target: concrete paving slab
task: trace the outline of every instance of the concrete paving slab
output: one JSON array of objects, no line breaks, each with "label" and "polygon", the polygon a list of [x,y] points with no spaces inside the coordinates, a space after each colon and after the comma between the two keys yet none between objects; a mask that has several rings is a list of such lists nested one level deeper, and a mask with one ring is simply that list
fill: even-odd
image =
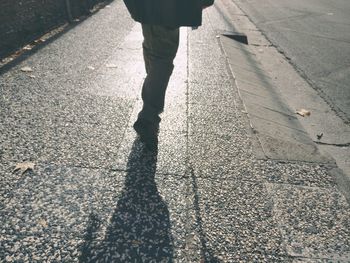
[{"label": "concrete paving slab", "polygon": [[272,96],[271,95],[271,87],[268,85],[261,83],[255,83],[251,81],[247,80],[241,80],[240,83],[241,83],[239,91],[240,93],[242,92],[246,92],[263,98]]},{"label": "concrete paving slab", "polygon": [[126,116],[128,119],[128,114],[132,107],[133,100],[125,98],[94,97],[88,94],[62,94],[58,96],[43,93],[39,95],[31,95],[30,101],[27,101],[23,95],[19,100],[4,102],[5,108],[3,114],[4,118],[25,119],[36,121],[42,119],[53,121],[71,122],[78,123],[99,123],[107,121],[111,121],[116,117]]},{"label": "concrete paving slab", "polygon": [[203,225],[207,240],[208,249],[213,251],[216,257],[221,257],[223,262],[234,262],[245,261],[243,262],[268,261],[281,262],[288,259],[286,252],[281,244],[282,237],[278,228],[274,225],[272,209],[272,204],[267,191],[263,184],[236,180],[211,180],[199,178],[197,183],[199,200],[199,207]]},{"label": "concrete paving slab", "polygon": [[[225,64],[215,64],[216,59],[211,57],[212,60],[205,59],[204,62],[201,58],[197,58],[201,61],[200,62],[194,61],[191,59],[189,67],[189,82],[197,82],[205,84],[225,84],[231,82],[231,75],[227,72],[227,68]],[[224,61],[219,58],[219,61]],[[190,70],[194,68],[197,70]]]},{"label": "concrete paving slab", "polygon": [[[260,136],[258,136],[261,146],[266,157],[269,159],[285,161],[285,160],[306,162],[315,163],[327,164],[335,166],[334,160],[328,155],[321,155],[317,147],[313,144],[306,144],[302,142],[293,140],[293,139],[287,141],[285,137],[282,132],[282,138],[277,135],[272,136],[264,133],[260,133]],[[298,135],[298,140],[300,137]]]},{"label": "concrete paving slab", "polygon": [[297,257],[323,259],[331,261],[340,261],[344,262],[348,261],[350,256],[349,231],[350,210],[345,198],[334,188],[325,189],[308,187],[296,187],[288,185],[284,185],[268,184],[267,186],[273,200],[273,214],[280,227],[289,256]]},{"label": "concrete paving slab", "polygon": [[[99,100],[85,99],[77,100],[71,99],[46,111],[45,108],[32,107],[27,111],[22,107],[19,112],[13,113],[4,120],[1,128],[1,144],[3,149],[2,158],[6,160],[18,161],[31,160],[39,162],[58,161],[67,157],[74,159],[74,155],[78,155],[87,157],[85,146],[97,154],[83,161],[87,166],[90,161],[92,166],[94,158],[103,159],[100,153],[111,152],[113,147],[117,149],[119,137],[119,142],[121,137],[131,110],[129,102],[122,99],[112,101],[103,99]],[[101,142],[105,142],[108,146],[103,149]],[[42,109],[42,114],[36,114],[38,109]],[[101,141],[99,142],[95,140],[88,141],[95,137]],[[72,149],[74,145],[80,147]],[[96,145],[91,149],[90,145]]]},{"label": "concrete paving slab", "polygon": [[160,124],[160,130],[171,131],[183,133],[186,133],[187,129],[187,108],[186,103],[180,103],[166,102],[165,109],[163,113],[161,115],[162,120]]},{"label": "concrete paving slab", "polygon": [[230,56],[234,59],[229,60],[228,62],[232,69],[236,69],[233,72],[236,77],[240,77],[243,80],[250,81],[254,83],[258,82],[259,83],[269,83],[271,80],[270,76],[269,76],[261,69],[259,64],[256,60],[255,55],[250,52],[252,51],[245,51],[249,48],[245,47],[239,50],[233,47],[231,42],[234,42],[234,40],[227,38],[220,38],[222,44],[225,49],[226,44],[231,46],[226,56]]},{"label": "concrete paving slab", "polygon": [[334,188],[337,184],[337,179],[328,167],[321,165],[317,164],[301,163],[278,162],[278,161],[269,160],[267,161],[258,161],[252,162],[252,171],[256,171],[258,180],[266,181],[273,183],[286,184],[298,186],[303,186],[325,188]]},{"label": "concrete paving slab", "polygon": [[223,135],[231,135],[239,132],[236,122],[236,109],[230,105],[232,107],[227,107],[226,105],[222,105],[216,106],[211,105],[189,104],[189,114],[188,118],[189,128],[189,133],[192,134],[211,133]]},{"label": "concrete paving slab", "polygon": [[122,141],[123,136],[126,125],[119,124],[104,126],[106,125],[99,125],[83,124],[78,126],[73,124],[68,123],[62,127],[57,127],[56,134],[55,143],[57,143],[56,150],[58,152],[52,152],[50,156],[53,163],[75,166],[90,167],[103,168],[110,168],[113,162],[117,157],[119,145]]},{"label": "concrete paving slab", "polygon": [[233,87],[231,83],[219,84],[208,85],[204,86],[200,84],[196,83],[189,83],[189,104],[194,104],[207,105],[218,106],[222,105],[223,106],[230,107],[235,104],[236,95]]},{"label": "concrete paving slab", "polygon": [[[296,113],[291,111],[291,109],[287,107],[282,101],[278,101],[278,96],[275,94],[271,94],[271,92],[267,89],[261,85],[257,86],[252,84],[249,82],[244,82],[239,91],[240,95],[248,106],[253,106],[256,104],[260,105],[268,109],[271,109],[275,111],[280,112],[284,115],[291,119],[297,119]],[[256,115],[260,114],[256,111]],[[262,114],[259,115],[263,116]]]},{"label": "concrete paving slab", "polygon": [[188,146],[190,154],[189,159],[191,165],[198,175],[206,178],[221,179],[223,180],[231,178],[235,179],[256,180],[256,177],[250,168],[252,160],[252,151],[249,138],[235,134],[233,135],[220,135],[203,133],[189,136],[189,146]]},{"label": "concrete paving slab", "polygon": [[106,220],[112,211],[114,202],[119,190],[122,186],[122,179],[118,174],[109,172],[104,170],[95,170],[57,166],[45,166],[40,164],[35,167],[34,171],[23,177],[11,194],[11,195],[0,214],[2,223],[1,232],[5,235],[11,235],[20,239],[31,236],[45,237],[47,242],[51,238],[66,239],[82,238],[87,224],[88,216],[91,212],[96,212],[101,220]]},{"label": "concrete paving slab", "polygon": [[[189,52],[198,51],[201,49],[210,49],[211,47],[211,52],[210,54],[215,56],[219,56],[222,54],[219,46],[216,46],[217,42],[217,33],[211,30],[208,30],[208,28],[199,27],[198,29],[194,30],[189,30]],[[207,16],[205,14],[203,17],[203,23],[210,23]],[[205,56],[201,55],[204,57],[210,58],[210,56]]]},{"label": "concrete paving slab", "polygon": [[1,160],[0,165],[0,210],[1,212],[4,208],[6,199],[11,197],[11,193],[13,189],[15,189],[17,184],[23,177],[23,176],[20,172],[14,173],[13,171],[16,165],[16,163],[15,162],[11,162],[0,159]]},{"label": "concrete paving slab", "polygon": [[53,108],[54,113],[54,118],[58,119],[59,122],[69,122],[79,124],[79,123],[94,124],[110,125],[117,124],[123,125],[123,123],[127,121],[131,113],[132,107],[134,101],[127,98],[117,98],[99,97],[81,96],[80,98],[74,97],[60,101],[57,108]]},{"label": "concrete paving slab", "polygon": [[79,246],[82,242],[81,240],[69,239],[71,240],[63,239],[58,239],[52,238],[49,240],[43,237],[39,236],[30,236],[16,237],[12,235],[10,236],[2,236],[1,239],[3,245],[2,248],[0,259],[6,262],[40,262],[44,261],[57,262],[79,262]]},{"label": "concrete paving slab", "polygon": [[[95,95],[102,96],[118,97],[134,99],[136,98],[138,94],[137,92],[141,87],[144,74],[140,74],[140,77],[133,75],[132,77],[121,70],[107,69],[101,69],[101,73],[98,78],[95,79],[89,86],[88,92]],[[134,71],[137,72],[142,72],[141,68]]]},{"label": "concrete paving slab", "polygon": [[4,163],[6,161],[19,162],[28,161],[47,160],[47,149],[56,147],[53,142],[55,136],[55,130],[51,121],[41,120],[34,121],[30,118],[26,119],[17,119],[12,117],[7,119],[1,123],[0,130],[1,159]]},{"label": "concrete paving slab", "polygon": [[142,41],[143,39],[140,24],[135,24],[130,33],[125,38],[123,42],[111,53],[109,58],[97,70],[95,79],[91,81],[92,87],[88,90],[93,94],[103,96],[107,96],[129,98],[135,99],[137,95],[137,91],[141,88],[145,73],[142,50]]},{"label": "concrete paving slab", "polygon": [[197,29],[199,30],[192,31],[190,35],[189,49],[190,55],[188,63],[189,63],[189,82],[196,82],[202,84],[204,87],[207,83],[214,84],[222,84],[229,83],[233,80],[229,73],[224,57],[220,48],[217,44],[217,40],[214,40],[216,35],[210,35],[203,37],[206,33],[201,29]]}]

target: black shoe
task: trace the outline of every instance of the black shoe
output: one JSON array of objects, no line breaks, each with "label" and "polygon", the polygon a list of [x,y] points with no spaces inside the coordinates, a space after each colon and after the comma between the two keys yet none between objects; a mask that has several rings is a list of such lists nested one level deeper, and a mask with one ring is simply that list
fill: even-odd
[{"label": "black shoe", "polygon": [[157,151],[158,145],[158,141],[159,125],[150,122],[142,119],[138,119],[134,124],[133,127],[137,134],[139,135],[141,142],[143,142],[148,150],[153,151]]}]

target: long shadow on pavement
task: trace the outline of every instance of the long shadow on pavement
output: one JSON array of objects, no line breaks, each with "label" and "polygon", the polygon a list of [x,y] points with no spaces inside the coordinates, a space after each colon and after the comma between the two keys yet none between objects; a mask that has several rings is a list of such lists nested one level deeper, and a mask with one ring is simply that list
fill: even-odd
[{"label": "long shadow on pavement", "polygon": [[160,195],[155,180],[155,175],[157,163],[157,153],[151,153],[145,150],[137,138],[134,142],[127,164],[127,173],[123,190],[117,204],[106,232],[105,239],[101,242],[94,241],[95,233],[100,223],[95,215],[91,215],[86,237],[85,242],[82,248],[82,254],[79,262],[173,262],[173,240],[170,229],[170,223],[168,207]]}]

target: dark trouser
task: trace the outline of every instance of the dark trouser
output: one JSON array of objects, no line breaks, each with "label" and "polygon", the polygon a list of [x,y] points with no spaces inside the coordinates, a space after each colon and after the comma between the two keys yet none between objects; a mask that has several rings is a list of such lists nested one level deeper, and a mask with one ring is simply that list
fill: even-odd
[{"label": "dark trouser", "polygon": [[147,75],[142,88],[142,93],[143,107],[138,117],[156,124],[160,122],[159,114],[163,111],[164,105],[165,95],[169,80],[174,67],[173,62],[177,52],[179,44],[179,28],[172,29],[163,26],[149,25],[142,24],[142,29],[144,38],[143,45],[143,53]]}]

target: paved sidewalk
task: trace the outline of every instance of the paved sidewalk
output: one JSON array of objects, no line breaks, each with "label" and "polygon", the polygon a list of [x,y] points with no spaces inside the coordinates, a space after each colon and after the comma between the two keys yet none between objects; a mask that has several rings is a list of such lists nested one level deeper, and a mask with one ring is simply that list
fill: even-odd
[{"label": "paved sidewalk", "polygon": [[[350,262],[350,209],[347,200],[337,188],[336,180],[327,164],[257,159],[247,116],[217,34],[213,17],[206,12],[204,18],[204,26],[197,30],[182,29],[180,47],[167,95],[165,111],[162,116],[158,155],[147,152],[137,138],[132,125],[141,106],[140,92],[145,73],[143,64],[141,44],[142,40],[141,28],[130,19],[122,1],[116,1],[35,52],[0,76],[1,97],[0,130],[0,261],[9,262],[342,262]],[[17,164],[25,161],[35,163],[34,171],[12,173]],[[20,70],[27,65],[34,71],[26,74]]]}]

